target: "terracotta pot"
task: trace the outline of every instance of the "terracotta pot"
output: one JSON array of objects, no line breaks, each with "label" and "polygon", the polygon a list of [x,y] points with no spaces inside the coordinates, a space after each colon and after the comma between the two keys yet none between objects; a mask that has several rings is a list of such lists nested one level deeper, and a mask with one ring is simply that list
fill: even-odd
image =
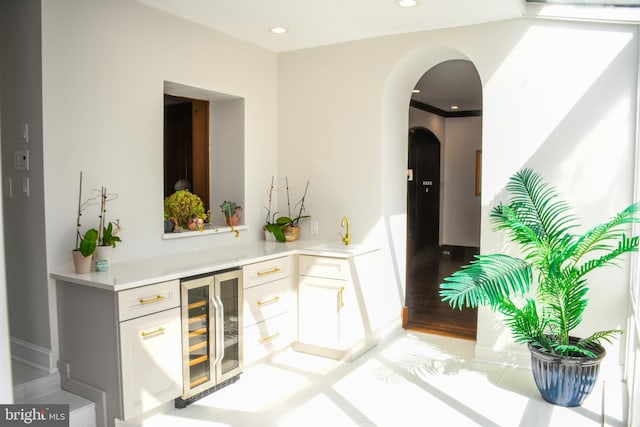
[{"label": "terracotta pot", "polygon": [[189,230],[199,230],[203,229],[204,225],[204,220],[201,218],[190,218],[188,221],[188,226]]},{"label": "terracotta pot", "polygon": [[239,215],[235,214],[229,217],[226,217],[226,224],[229,226],[238,226],[240,222],[240,218]]},{"label": "terracotta pot", "polygon": [[300,227],[294,226],[289,226],[285,227],[283,231],[284,231],[286,241],[295,241],[299,239],[300,235]]},{"label": "terracotta pot", "polygon": [[74,264],[76,274],[85,274],[90,272],[92,263],[92,257],[90,256],[84,257],[79,250],[73,250],[72,253]]},{"label": "terracotta pot", "polygon": [[240,223],[240,215],[242,211],[242,207],[237,207],[233,215],[225,217],[226,219],[226,224],[229,226],[238,226]]}]

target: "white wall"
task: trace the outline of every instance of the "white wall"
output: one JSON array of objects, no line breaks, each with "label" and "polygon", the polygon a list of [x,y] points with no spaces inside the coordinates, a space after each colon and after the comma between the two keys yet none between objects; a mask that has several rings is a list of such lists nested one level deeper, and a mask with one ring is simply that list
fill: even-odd
[{"label": "white wall", "polygon": [[[322,236],[334,239],[338,217],[345,214],[351,215],[355,241],[373,239],[384,242],[388,258],[387,273],[381,286],[392,288],[396,297],[387,302],[397,317],[404,300],[405,185],[408,109],[411,90],[419,77],[433,65],[448,59],[468,59],[475,64],[483,83],[483,167],[481,252],[503,251],[502,236],[492,232],[487,219],[507,180],[516,170],[526,166],[537,168],[575,205],[584,224],[593,225],[604,220],[631,201],[634,141],[637,34],[635,27],[521,20],[380,38],[282,54],[279,59],[279,166],[295,179],[309,179],[315,184],[310,211],[319,222]],[[575,333],[625,326],[626,266],[592,278],[591,304],[582,327]],[[480,359],[507,360],[525,363],[526,349],[512,345],[509,335],[490,312],[480,310],[476,353]],[[621,344],[609,345],[610,361],[617,362]]]},{"label": "white wall", "polygon": [[446,118],[446,139],[444,145],[443,178],[443,207],[441,215],[441,242],[445,245],[476,247],[480,246],[480,231],[481,201],[480,196],[476,194],[476,151],[482,149],[482,117],[477,117]]},{"label": "white wall", "polygon": [[[271,176],[277,173],[277,104],[277,59],[276,54],[131,1],[87,2],[83,0],[62,0],[42,3],[43,65],[44,156],[47,256],[51,271],[71,262],[70,250],[74,248],[79,172],[83,171],[85,198],[91,189],[103,185],[120,196],[108,206],[110,218],[119,218],[123,229],[120,235],[123,241],[114,252],[112,261],[117,262],[236,243],[260,238],[267,187]],[[248,171],[244,184],[245,204],[243,214],[250,229],[241,233],[237,240],[232,234],[201,236],[183,239],[163,240],[163,84],[165,80],[211,91],[234,95],[244,99],[244,170]],[[95,208],[82,216],[83,229],[97,226],[98,214]],[[53,314],[51,318],[55,346],[57,340],[55,318]],[[50,282],[49,292],[55,296],[55,286]]]}]

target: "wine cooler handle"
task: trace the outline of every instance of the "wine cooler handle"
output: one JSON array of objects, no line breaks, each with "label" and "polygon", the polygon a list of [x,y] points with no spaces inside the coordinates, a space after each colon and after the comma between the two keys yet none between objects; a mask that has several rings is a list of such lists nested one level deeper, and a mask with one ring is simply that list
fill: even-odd
[{"label": "wine cooler handle", "polygon": [[214,365],[216,366],[223,360],[224,356],[224,306],[219,296],[212,296],[212,300],[215,310],[215,338],[216,356],[214,360]]}]

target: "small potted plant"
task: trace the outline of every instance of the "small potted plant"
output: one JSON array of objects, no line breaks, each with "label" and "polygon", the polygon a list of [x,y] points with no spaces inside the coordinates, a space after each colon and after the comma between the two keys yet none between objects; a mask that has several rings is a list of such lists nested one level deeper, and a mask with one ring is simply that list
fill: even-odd
[{"label": "small potted plant", "polygon": [[272,235],[274,239],[280,242],[299,240],[300,232],[299,223],[302,219],[310,217],[309,215],[304,215],[305,209],[305,200],[309,185],[309,180],[307,182],[304,193],[301,199],[295,204],[294,209],[297,209],[297,216],[291,216],[291,200],[288,182],[288,178],[285,176],[285,182],[287,198],[288,216],[278,216],[278,212],[271,213],[272,199],[273,192],[277,190],[274,185],[274,180],[272,176],[271,188],[268,191],[268,201],[267,214],[264,228],[265,232],[265,237]]},{"label": "small potted plant", "polygon": [[168,218],[174,222],[174,233],[183,229],[198,230],[202,231],[204,228],[204,223],[209,218],[205,211],[203,203],[200,197],[186,189],[176,191],[165,199],[164,204],[164,210],[165,218]]},{"label": "small potted plant", "polygon": [[111,256],[112,250],[116,247],[116,243],[122,241],[117,234],[120,230],[119,220],[106,223],[106,205],[108,201],[115,200],[118,196],[114,193],[107,193],[106,187],[102,187],[100,195],[100,208],[98,234],[98,244],[94,256],[94,265],[96,271],[107,271],[111,263]]},{"label": "small potted plant", "polygon": [[98,236],[98,232],[96,229],[92,228],[86,231],[83,236],[80,231],[80,225],[79,222],[77,226],[78,228],[76,234],[76,247],[72,252],[74,264],[75,272],[81,274],[89,273],[91,270],[92,258],[97,246]]},{"label": "small potted plant", "polygon": [[[571,335],[571,331],[581,323],[588,301],[588,283],[584,275],[600,267],[614,264],[619,255],[638,250],[639,238],[626,235],[631,224],[640,222],[640,204],[632,204],[608,221],[580,235],[571,233],[578,225],[566,202],[560,200],[554,189],[542,181],[541,176],[530,169],[524,169],[512,176],[506,188],[510,196],[508,204],[499,204],[491,210],[491,219],[499,231],[506,231],[509,238],[520,246],[525,257],[516,257],[506,254],[480,254],[471,263],[449,277],[440,286],[441,299],[458,308],[486,305],[502,315],[516,342],[529,344],[534,379],[543,399],[561,406],[579,406],[591,391],[597,380],[600,362],[606,353],[601,341],[607,342],[622,331],[614,329],[595,332],[581,339]],[[538,290],[531,292],[535,282]]]},{"label": "small potted plant", "polygon": [[90,228],[83,234],[81,231],[81,217],[83,212],[92,202],[95,198],[82,202],[82,172],[80,172],[79,194],[78,203],[75,238],[76,242],[75,247],[72,251],[74,266],[76,273],[81,274],[89,273],[91,269],[93,255],[97,247],[99,239],[99,232],[94,228]]},{"label": "small potted plant", "polygon": [[240,216],[243,209],[234,202],[227,201],[225,200],[220,206],[222,212],[225,217],[226,224],[232,227],[240,225]]},{"label": "small potted plant", "polygon": [[289,191],[288,178],[285,177],[287,198],[287,204],[289,216],[282,218],[288,220],[288,224],[283,229],[286,241],[294,241],[299,239],[300,235],[300,230],[299,223],[301,219],[311,217],[308,215],[303,215],[306,206],[304,205],[309,185],[309,180],[307,182],[303,196],[293,209],[297,209],[297,214],[294,218],[291,214],[290,192]]}]

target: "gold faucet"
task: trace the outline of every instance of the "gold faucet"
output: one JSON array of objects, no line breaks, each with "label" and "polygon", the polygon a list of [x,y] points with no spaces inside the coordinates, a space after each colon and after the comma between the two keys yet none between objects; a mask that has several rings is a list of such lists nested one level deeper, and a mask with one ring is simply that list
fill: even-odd
[{"label": "gold faucet", "polygon": [[346,245],[350,245],[351,241],[351,237],[349,231],[350,225],[348,217],[343,217],[341,221],[341,226],[344,227],[346,226],[346,235],[343,236],[341,233],[339,233],[342,238],[342,242]]}]

